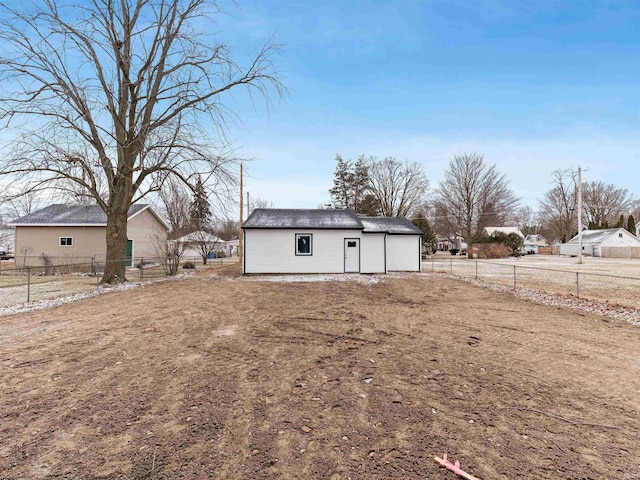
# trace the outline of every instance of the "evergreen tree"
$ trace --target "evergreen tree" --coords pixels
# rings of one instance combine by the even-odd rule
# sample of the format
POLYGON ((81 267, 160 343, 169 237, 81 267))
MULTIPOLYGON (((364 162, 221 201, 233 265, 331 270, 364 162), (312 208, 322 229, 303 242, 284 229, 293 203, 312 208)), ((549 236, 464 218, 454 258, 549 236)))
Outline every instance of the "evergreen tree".
POLYGON ((206 192, 206 190, 200 176, 199 175, 193 188, 193 200, 190 205, 189 212, 192 225, 196 230, 202 230, 210 223, 211 215, 210 204, 206 192))
POLYGON ((615 224, 615 228, 624 228, 625 224, 624 217, 625 216, 621 214, 619 219, 616 225, 615 224))
POLYGON ((336 156, 337 165, 334 174, 333 188, 329 190, 333 206, 339 208, 354 208, 353 191, 353 179, 354 175, 352 169, 352 165, 350 161, 345 161, 338 153, 336 156))
POLYGON ((422 238, 424 247, 427 251, 429 253, 435 252, 436 242, 437 241, 436 236, 429 222, 421 212, 411 221, 415 226, 423 232, 422 238))
POLYGON ((635 235, 636 233, 636 225, 634 217, 631 213, 627 220, 627 229, 631 234, 635 235))

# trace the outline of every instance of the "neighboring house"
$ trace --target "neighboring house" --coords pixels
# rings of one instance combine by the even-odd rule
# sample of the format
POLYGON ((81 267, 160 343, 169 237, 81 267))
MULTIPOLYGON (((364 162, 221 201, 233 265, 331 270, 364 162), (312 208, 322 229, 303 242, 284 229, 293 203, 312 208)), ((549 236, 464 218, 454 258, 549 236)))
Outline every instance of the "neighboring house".
MULTIPOLYGON (((98 205, 76 205, 54 204, 14 220, 9 224, 15 227, 15 260, 17 266, 41 266, 45 256, 56 264, 94 261, 104 261, 106 256, 106 215, 98 205)), ((133 258, 148 257, 157 257, 161 245, 166 241, 168 228, 165 222, 146 204, 131 205, 128 216, 127 229, 128 242, 127 247, 128 266, 132 266, 134 262, 133 258)))
POLYGON ((360 217, 352 210, 333 210, 255 209, 243 224, 243 273, 385 273, 391 271, 421 271, 421 246, 422 232, 404 217, 390 218, 360 217))
POLYGON ((446 238, 438 238, 436 241, 436 250, 439 251, 449 251, 450 249, 455 248, 456 242, 453 240, 446 238))
POLYGON ((543 236, 539 234, 530 234, 525 236, 525 245, 530 244, 536 245, 539 247, 543 247, 548 245, 548 243, 547 239, 543 236))
POLYGON ((184 257, 201 257, 203 254, 207 255, 211 252, 223 249, 224 241, 215 235, 205 231, 195 231, 173 241, 177 243, 184 257))
POLYGON ((226 241, 223 243, 223 247, 222 249, 228 257, 235 256, 239 255, 238 254, 239 241, 236 237, 234 239, 226 241))
POLYGON ((495 233, 502 233, 507 234, 515 233, 519 236, 524 239, 525 235, 516 227, 485 227, 483 231, 487 235, 491 236, 495 233))
MULTIPOLYGON (((595 257, 614 258, 640 258, 640 239, 623 228, 612 228, 614 229, 592 230, 584 230, 582 233, 582 254, 595 257)), ((577 235, 560 246, 560 255, 578 256, 579 252, 579 236, 577 235)))

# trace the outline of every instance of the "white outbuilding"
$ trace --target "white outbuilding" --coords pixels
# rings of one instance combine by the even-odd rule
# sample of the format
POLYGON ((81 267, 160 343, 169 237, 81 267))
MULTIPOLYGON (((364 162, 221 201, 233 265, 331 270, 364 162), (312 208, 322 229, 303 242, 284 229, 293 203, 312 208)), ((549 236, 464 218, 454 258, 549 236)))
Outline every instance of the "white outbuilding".
MULTIPOLYGON (((640 239, 623 228, 612 228, 614 229, 591 230, 584 230, 582 233, 582 254, 587 256, 610 258, 640 258, 640 239)), ((564 255, 577 256, 579 252, 579 237, 577 235, 566 243, 560 246, 560 254, 564 255)))
POLYGON ((243 273, 385 273, 393 271, 421 271, 421 248, 422 232, 404 217, 360 217, 352 210, 290 209, 255 209, 243 224, 243 273))

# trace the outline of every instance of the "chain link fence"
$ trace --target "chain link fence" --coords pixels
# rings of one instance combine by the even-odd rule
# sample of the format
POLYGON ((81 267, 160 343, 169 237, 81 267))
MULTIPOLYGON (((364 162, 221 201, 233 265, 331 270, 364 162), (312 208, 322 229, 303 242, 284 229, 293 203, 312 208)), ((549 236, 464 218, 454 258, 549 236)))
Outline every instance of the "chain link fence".
MULTIPOLYGON (((37 301, 54 299, 60 297, 88 292, 99 288, 106 262, 89 258, 82 262, 66 263, 60 259, 51 256, 50 260, 38 266, 21 267, 7 266, 7 262, 0 262, 0 308, 37 301)), ((172 263, 175 259, 142 257, 124 260, 131 266, 126 268, 126 276, 129 281, 145 281, 165 277, 172 274, 172 263)), ((177 269, 173 267, 173 272, 178 273, 204 267, 202 257, 182 257, 177 260, 177 269)), ((220 265, 224 263, 237 262, 237 257, 208 259, 207 265, 220 265)))
POLYGON ((603 301, 636 308, 640 308, 640 278, 593 273, 505 264, 483 260, 437 259, 423 260, 423 271, 429 271, 506 285, 516 289, 522 288, 537 291, 565 295, 573 295, 580 298, 598 301, 603 301))

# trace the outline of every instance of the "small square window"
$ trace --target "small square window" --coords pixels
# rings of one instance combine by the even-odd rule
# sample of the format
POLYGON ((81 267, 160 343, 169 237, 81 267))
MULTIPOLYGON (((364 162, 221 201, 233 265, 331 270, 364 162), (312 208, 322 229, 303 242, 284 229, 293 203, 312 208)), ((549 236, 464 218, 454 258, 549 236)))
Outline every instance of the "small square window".
POLYGON ((312 255, 312 234, 296 234, 296 255, 308 256, 312 255))
POLYGON ((73 238, 71 237, 60 237, 60 246, 73 246, 73 238))
POLYGON ((623 238, 623 234, 621 233, 619 233, 619 238, 623 238))
POLYGON ((348 248, 357 247, 357 242, 355 241, 349 241, 348 240, 347 245, 348 248))

